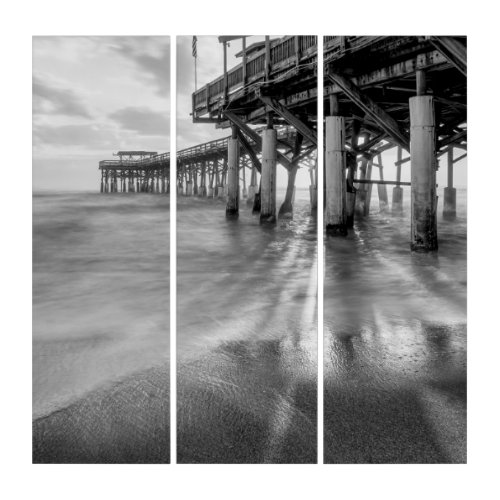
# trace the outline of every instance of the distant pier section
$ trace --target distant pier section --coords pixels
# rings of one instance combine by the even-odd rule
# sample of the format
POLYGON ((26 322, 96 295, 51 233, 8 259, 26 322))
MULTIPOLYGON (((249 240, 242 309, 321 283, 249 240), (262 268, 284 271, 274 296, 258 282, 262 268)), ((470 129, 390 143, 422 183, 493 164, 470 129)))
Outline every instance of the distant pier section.
POLYGON ((161 153, 146 151, 120 151, 112 155, 119 159, 111 160, 104 160, 99 162, 99 169, 101 172, 101 178, 100 193, 132 192, 143 193, 156 193, 169 194, 170 190, 170 153, 161 153))
MULTIPOLYGON (((227 199, 228 193, 229 157, 228 150, 233 136, 226 137, 190 147, 177 152, 177 194, 185 196, 194 196, 227 199)), ((252 130, 252 136, 242 142, 242 147, 237 149, 239 174, 238 193, 239 199, 245 199, 247 204, 252 206, 256 212, 260 211, 259 204, 259 186, 257 182, 257 176, 261 171, 259 155, 255 150, 261 147, 262 137, 265 127, 252 130)), ((315 145, 306 140, 299 143, 300 152, 295 157, 295 163, 308 168, 313 184, 315 180, 317 162, 315 145)), ((278 151, 284 159, 287 153, 293 151, 297 138, 297 134, 295 128, 288 126, 277 126, 278 151)))

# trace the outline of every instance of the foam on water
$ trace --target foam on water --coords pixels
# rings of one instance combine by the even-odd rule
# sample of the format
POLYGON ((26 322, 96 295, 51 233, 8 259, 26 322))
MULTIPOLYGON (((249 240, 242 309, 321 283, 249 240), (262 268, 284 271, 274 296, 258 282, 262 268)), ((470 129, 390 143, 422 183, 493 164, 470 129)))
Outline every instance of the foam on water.
POLYGON ((144 194, 40 193, 33 196, 33 417, 37 418, 67 405, 94 390, 121 380, 129 374, 167 363, 169 359, 169 199, 165 196, 144 194))
POLYGON ((178 316, 178 462, 250 462, 263 463, 286 462, 314 462, 316 458, 317 284, 316 219, 310 215, 307 190, 297 190, 294 221, 281 221, 274 227, 261 226, 257 216, 242 202, 238 221, 225 219, 225 205, 222 201, 181 197, 178 202, 178 316))

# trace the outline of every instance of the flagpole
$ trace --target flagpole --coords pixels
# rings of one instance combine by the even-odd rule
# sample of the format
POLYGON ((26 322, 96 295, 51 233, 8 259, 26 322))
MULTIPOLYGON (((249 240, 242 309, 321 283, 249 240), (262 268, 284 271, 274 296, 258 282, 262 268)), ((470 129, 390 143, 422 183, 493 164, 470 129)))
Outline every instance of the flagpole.
POLYGON ((194 64, 195 82, 195 91, 197 91, 197 36, 193 36, 192 43, 192 54, 194 58, 194 64))

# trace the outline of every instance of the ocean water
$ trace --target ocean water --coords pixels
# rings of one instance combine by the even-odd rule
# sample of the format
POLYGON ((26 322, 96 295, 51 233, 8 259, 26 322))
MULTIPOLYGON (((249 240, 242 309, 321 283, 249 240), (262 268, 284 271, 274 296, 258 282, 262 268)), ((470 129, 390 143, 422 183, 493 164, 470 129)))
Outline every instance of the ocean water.
POLYGON ((325 238, 324 297, 325 462, 337 463, 466 462, 466 349, 467 265, 467 194, 465 189, 457 189, 457 220, 449 221, 442 219, 442 198, 438 204, 438 252, 426 254, 410 252, 410 191, 405 187, 403 216, 380 213, 375 188, 369 217, 355 222, 354 230, 345 238, 325 238))
MULTIPOLYGON (((168 462, 169 278, 169 200, 166 196, 141 194, 41 193, 33 196, 33 387, 34 461, 71 462, 168 462)), ((238 220, 226 220, 224 201, 178 197, 177 269, 178 461, 182 463, 311 463, 316 461, 317 339, 317 269, 316 218, 310 215, 308 191, 297 189, 294 221, 279 221, 275 227, 263 227, 243 202, 238 220)), ((325 238, 324 291, 324 459, 328 463, 466 462, 466 341, 467 235, 466 190, 458 190, 458 213, 456 221, 442 220, 440 203, 438 220, 439 252, 419 255, 409 251, 409 193, 406 189, 404 216, 380 213, 374 192, 370 216, 357 222, 347 238, 325 238)))
MULTIPOLYGON (((317 340, 317 265, 316 220, 310 213, 308 190, 297 189, 293 222, 280 222, 274 227, 260 226, 258 218, 244 202, 240 203, 239 220, 226 220, 224 201, 178 197, 177 222, 177 356, 178 370, 177 409, 178 462, 183 463, 304 463, 316 461, 317 340)), ((278 207, 285 194, 278 192, 278 207)))
POLYGON ((130 377, 152 369, 164 370, 165 374, 161 383, 168 389, 169 337, 169 198, 161 195, 125 193, 110 194, 48 192, 33 195, 33 420, 46 417, 127 381, 130 377))

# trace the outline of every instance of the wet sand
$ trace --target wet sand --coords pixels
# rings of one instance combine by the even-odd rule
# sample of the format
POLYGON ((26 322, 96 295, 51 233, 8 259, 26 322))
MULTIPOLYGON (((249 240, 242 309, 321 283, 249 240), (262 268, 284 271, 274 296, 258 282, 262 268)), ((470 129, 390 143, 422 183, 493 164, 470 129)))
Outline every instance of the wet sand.
POLYGON ((58 410, 45 417, 37 419, 33 422, 33 463, 169 463, 170 445, 169 414, 169 366, 154 368, 128 377, 122 381, 93 392, 70 406, 58 410))

